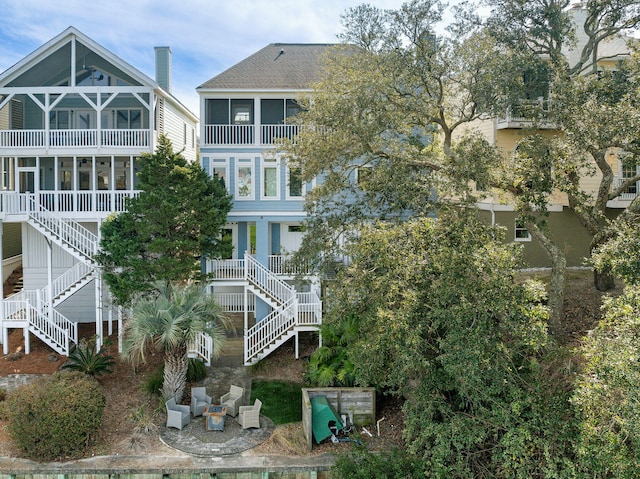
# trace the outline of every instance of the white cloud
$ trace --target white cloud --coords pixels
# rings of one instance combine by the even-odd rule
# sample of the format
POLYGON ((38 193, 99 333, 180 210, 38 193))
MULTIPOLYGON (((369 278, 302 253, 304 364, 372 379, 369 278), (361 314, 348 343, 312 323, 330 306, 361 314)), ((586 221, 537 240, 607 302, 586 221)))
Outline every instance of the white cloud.
MULTIPOLYGON (((84 0, 57 0, 53 2, 38 0, 3 0, 3 14, 0 18, 0 71, 3 71, 68 27, 73 26, 149 76, 154 77, 154 46, 170 46, 173 53, 173 93, 189 108, 198 114, 198 98, 194 88, 268 44, 277 42, 328 43, 336 42, 340 27, 340 15, 348 9, 365 2, 357 0, 237 0, 233 2, 217 0, 117 0, 88 3, 84 0)), ((399 8, 403 0, 371 0, 366 2, 381 8, 399 8)))

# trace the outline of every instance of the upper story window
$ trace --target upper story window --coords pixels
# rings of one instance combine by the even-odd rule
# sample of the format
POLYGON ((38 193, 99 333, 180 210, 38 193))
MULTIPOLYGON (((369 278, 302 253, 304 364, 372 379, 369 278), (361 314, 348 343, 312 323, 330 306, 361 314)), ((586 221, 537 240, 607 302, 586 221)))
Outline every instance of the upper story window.
POLYGON ((76 86, 107 86, 111 85, 111 80, 110 76, 106 73, 91 67, 80 70, 76 78, 76 86))
POLYGON ((253 168, 253 162, 250 160, 244 160, 240 159, 237 163, 236 170, 236 189, 235 193, 236 199, 241 199, 250 200, 254 199, 253 179, 254 175, 253 168))
POLYGON ((68 110, 55 110, 50 112, 49 116, 50 124, 51 129, 71 129, 71 112, 68 110))
POLYGON ((262 127, 261 132, 261 144, 271 144, 279 138, 285 138, 292 139, 297 133, 297 126, 290 123, 290 120, 303 110, 300 106, 294 99, 262 99, 260 106, 260 119, 262 127))
POLYGON ((302 110, 299 104, 293 99, 261 99, 261 124, 267 124, 271 125, 282 124, 287 124, 288 120, 299 114, 302 110))
POLYGON ((531 238, 530 234, 523 223, 517 220, 515 224, 514 235, 514 240, 518 242, 530 242, 531 238))
POLYGON ((253 144, 254 140, 254 101, 251 99, 207 99, 205 102, 205 117, 204 144, 253 144))
POLYGON ((278 199, 280 195, 279 192, 279 161, 274 158, 265 158, 262 163, 262 176, 263 178, 261 195, 262 199, 278 199))
POLYGON ((253 124, 254 108, 254 100, 250 99, 207 99, 205 105, 205 114, 206 124, 217 125, 244 125, 253 124))
POLYGON ((123 109, 121 110, 116 110, 115 114, 116 116, 116 129, 138 129, 142 128, 142 117, 141 110, 137 109, 123 109))
POLYGON ((288 168, 287 197, 296 199, 303 197, 303 191, 302 172, 300 168, 288 168))
POLYGON ((214 160, 214 163, 211 169, 211 173, 212 177, 220 183, 226 190, 227 184, 226 180, 227 176, 227 167, 226 162, 215 163, 216 160, 214 160))

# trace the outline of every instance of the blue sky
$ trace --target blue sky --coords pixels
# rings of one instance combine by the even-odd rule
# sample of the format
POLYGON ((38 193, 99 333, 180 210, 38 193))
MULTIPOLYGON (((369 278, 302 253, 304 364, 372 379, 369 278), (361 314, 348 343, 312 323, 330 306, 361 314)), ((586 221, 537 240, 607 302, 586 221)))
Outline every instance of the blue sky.
POLYGON ((0 72, 5 70, 68 27, 73 26, 149 76, 154 78, 154 46, 171 46, 173 61, 173 94, 198 115, 198 97, 194 88, 268 44, 277 42, 320 43, 336 42, 340 27, 340 15, 351 7, 366 3, 382 8, 398 9, 402 4, 402 0, 209 0, 103 0, 99 2, 89 2, 85 0, 3 0, 0 21, 0 72))

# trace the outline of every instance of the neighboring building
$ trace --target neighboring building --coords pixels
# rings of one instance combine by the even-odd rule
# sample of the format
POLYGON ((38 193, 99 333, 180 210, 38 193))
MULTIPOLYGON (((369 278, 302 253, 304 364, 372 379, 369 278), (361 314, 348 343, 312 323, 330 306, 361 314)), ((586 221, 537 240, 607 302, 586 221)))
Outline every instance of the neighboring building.
POLYGON ((224 183, 233 198, 233 207, 228 216, 227 234, 232 237, 234 249, 231 259, 204 262, 204 270, 215 278, 211 284, 212 292, 227 311, 244 314, 245 364, 254 363, 291 338, 296 337, 296 357, 298 353, 298 333, 302 331, 318 331, 321 321, 320 284, 318 278, 307 274, 303 281, 296 282, 295 274, 286 267, 287 254, 298 250, 303 237, 302 224, 306 216, 303 207, 305 194, 314 185, 303 184, 298 171, 275 153, 275 144, 278 138, 294 138, 299 127, 291 124, 289 120, 301 111, 296 98, 311 91, 309 85, 318 80, 322 53, 332 46, 325 44, 271 44, 199 86, 201 122, 200 160, 204 169, 224 183))
POLYGON ((102 341, 105 320, 111 335, 113 318, 108 291, 92 258, 98 247, 101 222, 111 213, 123 210, 125 198, 136 195, 138 160, 140 153, 153 153, 159 134, 165 134, 188 161, 196 161, 197 117, 171 95, 171 50, 167 47, 156 47, 157 81, 150 78, 71 26, 0 75, 0 143, 1 183, 0 233, 3 253, 10 250, 13 257, 22 252, 23 292, 3 299, 0 315, 4 353, 8 352, 8 331, 14 328, 23 328, 28 353, 30 331, 61 354, 68 354, 70 345, 77 342, 78 323, 95 322, 99 347, 102 341), (17 248, 15 241, 21 241, 21 248, 17 248))
MULTIPOLYGON (((551 213, 548 222, 556 243, 565 253, 568 266, 583 266, 585 258, 589 256, 591 237, 568 206, 568 200, 565 194, 555 193, 550 199, 548 207, 551 213)), ((490 223, 503 225, 507 230, 507 241, 523 242, 525 261, 532 267, 550 266, 550 261, 541 246, 533 241, 529 233, 517 220, 518 215, 506 195, 477 189, 477 193, 485 196, 477 203, 490 223)), ((481 132, 488 141, 499 147, 507 154, 512 154, 520 143, 530 131, 525 129, 531 126, 531 122, 514 111, 509 111, 504 116, 475 122, 471 126, 481 132)), ((600 44, 598 66, 603 69, 615 69, 618 62, 629 57, 630 52, 623 38, 619 37, 600 44)), ((537 83, 535 91, 531 91, 527 99, 523 99, 521 106, 526 107, 526 102, 534 102, 546 108, 553 108, 552 96, 548 88, 540 88, 542 82, 537 83)), ((635 185, 626 193, 607 204, 610 216, 615 216, 621 208, 626 208, 636 196, 639 185, 635 185)), ((614 186, 619 185, 623 179, 635 176, 637 167, 630 171, 623 169, 619 157, 611 150, 608 160, 616 173, 614 186)), ((564 51, 570 65, 575 64, 586 41, 586 36, 581 28, 577 28, 577 43, 564 51)), ((601 177, 586 177, 582 178, 582 189, 587 192, 597 191, 601 177)), ((576 5, 570 10, 578 27, 583 24, 587 11, 580 5, 576 5)), ((541 126, 537 132, 543 135, 561 135, 562 131, 552 124, 541 126)))

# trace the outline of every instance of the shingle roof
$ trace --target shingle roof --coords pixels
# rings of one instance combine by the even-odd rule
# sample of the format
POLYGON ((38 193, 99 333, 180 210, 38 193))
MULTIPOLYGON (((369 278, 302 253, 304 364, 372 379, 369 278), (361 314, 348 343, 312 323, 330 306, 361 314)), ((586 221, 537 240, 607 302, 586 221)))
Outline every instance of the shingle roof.
POLYGON ((246 89, 305 89, 318 80, 322 54, 336 44, 300 44, 272 43, 199 86, 198 89, 217 89, 221 88, 246 89))

